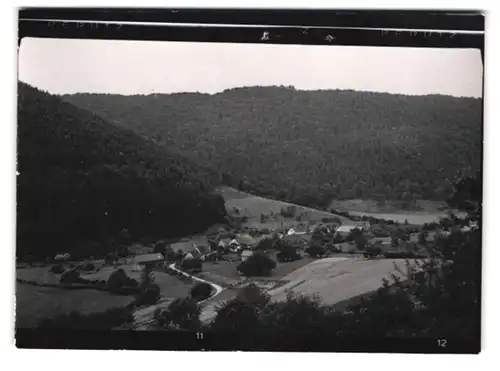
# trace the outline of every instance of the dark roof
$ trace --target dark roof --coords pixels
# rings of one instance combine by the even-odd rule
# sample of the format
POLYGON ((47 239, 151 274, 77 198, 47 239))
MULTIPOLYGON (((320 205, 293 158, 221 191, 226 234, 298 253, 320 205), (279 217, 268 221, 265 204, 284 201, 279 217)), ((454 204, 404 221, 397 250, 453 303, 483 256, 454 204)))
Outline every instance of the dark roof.
POLYGON ((200 252, 200 253, 204 255, 209 253, 211 250, 211 248, 209 246, 205 245, 198 245, 196 246, 197 248, 200 252))
POLYGON ((164 260, 164 257, 162 253, 155 253, 151 254, 148 254, 138 255, 133 258, 133 263, 138 264, 144 263, 157 261, 164 260))
POLYGON ((236 237, 236 240, 241 244, 249 245, 253 245, 257 243, 256 242, 254 238, 247 234, 241 234, 236 237))
POLYGON ((301 235, 285 235, 282 240, 286 242, 298 243, 305 242, 306 244, 307 240, 301 235))

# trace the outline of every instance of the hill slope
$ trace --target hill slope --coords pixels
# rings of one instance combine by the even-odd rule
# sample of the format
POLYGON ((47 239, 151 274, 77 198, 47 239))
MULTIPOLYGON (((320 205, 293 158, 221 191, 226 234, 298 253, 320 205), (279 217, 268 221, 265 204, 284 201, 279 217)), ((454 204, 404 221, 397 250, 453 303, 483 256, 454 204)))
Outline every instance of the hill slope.
POLYGON ((212 164, 224 173, 224 183, 252 192, 306 205, 327 205, 332 198, 419 199, 441 200, 446 198, 450 181, 459 173, 469 168, 480 169, 482 142, 481 124, 482 101, 478 99, 441 96, 409 96, 349 91, 300 91, 283 87, 254 87, 228 90, 216 95, 188 93, 165 95, 131 96, 80 94, 63 97, 68 101, 99 114, 119 126, 131 129, 160 143, 166 144, 191 154, 208 165, 212 164))
POLYGON ((133 132, 111 125, 97 116, 23 83, 19 83, 18 120, 18 212, 17 216, 18 250, 20 254, 33 253, 43 255, 59 251, 68 251, 85 242, 103 242, 118 235, 122 229, 128 229, 133 238, 175 236, 199 231, 216 222, 223 221, 225 214, 224 202, 221 197, 211 193, 211 189, 218 183, 219 175, 192 163, 184 158, 140 137, 133 132))

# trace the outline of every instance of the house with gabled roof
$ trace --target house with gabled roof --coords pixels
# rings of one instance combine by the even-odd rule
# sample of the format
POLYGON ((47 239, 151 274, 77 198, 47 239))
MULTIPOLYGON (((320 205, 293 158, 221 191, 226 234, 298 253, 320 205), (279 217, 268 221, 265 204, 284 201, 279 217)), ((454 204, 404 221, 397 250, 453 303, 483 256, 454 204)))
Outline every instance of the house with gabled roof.
POLYGON ((240 246, 245 247, 252 248, 256 246, 257 245, 257 241, 252 237, 248 234, 244 233, 246 234, 238 234, 235 239, 239 244, 240 246))
POLYGON ((132 260, 131 263, 133 267, 133 270, 138 271, 143 270, 144 267, 157 267, 163 265, 165 261, 165 256, 161 253, 153 253, 149 254, 136 255, 132 260))

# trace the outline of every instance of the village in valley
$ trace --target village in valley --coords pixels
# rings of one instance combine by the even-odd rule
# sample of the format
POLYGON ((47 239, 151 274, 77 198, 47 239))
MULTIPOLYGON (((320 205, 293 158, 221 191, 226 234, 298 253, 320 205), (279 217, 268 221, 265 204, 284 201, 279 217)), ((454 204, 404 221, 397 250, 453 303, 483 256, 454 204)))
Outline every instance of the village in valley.
POLYGON ((268 46, 249 42, 176 42, 20 37, 17 120, 15 307, 16 346, 21 348, 198 350, 327 351, 350 342, 357 353, 388 339, 398 346, 401 339, 431 339, 434 352, 437 340, 480 339, 482 233, 483 55, 472 49, 406 48, 349 46, 289 45, 275 39, 268 46))
MULTIPOLYGON (((393 274, 405 279, 405 259, 426 259, 438 239, 445 237, 458 227, 464 232, 477 228, 477 223, 468 219, 459 219, 451 213, 435 223, 416 225, 367 217, 353 216, 346 212, 322 211, 256 196, 227 187, 221 190, 228 213, 227 223, 213 225, 204 234, 144 243, 131 241, 125 229, 122 244, 115 250, 100 258, 93 256, 78 261, 68 253, 61 253, 42 263, 18 264, 17 283, 36 286, 40 289, 73 288, 93 288, 110 294, 108 306, 114 307, 116 302, 113 298, 120 298, 119 302, 133 307, 133 320, 117 327, 143 330, 154 329, 158 312, 167 311, 172 302, 188 297, 195 298, 201 309, 200 319, 207 324, 214 319, 220 305, 238 296, 238 290, 251 283, 263 290, 274 300, 285 300, 290 291, 308 296, 317 295, 325 304, 340 305, 371 293, 381 287, 383 281, 393 274), (131 300, 138 292, 143 292, 141 301, 131 300)), ((67 309, 61 304, 58 309, 64 314, 77 309, 68 304, 67 309)), ((36 305, 30 308, 29 317, 38 310, 36 305)), ((82 294, 92 290, 79 290, 82 294)))

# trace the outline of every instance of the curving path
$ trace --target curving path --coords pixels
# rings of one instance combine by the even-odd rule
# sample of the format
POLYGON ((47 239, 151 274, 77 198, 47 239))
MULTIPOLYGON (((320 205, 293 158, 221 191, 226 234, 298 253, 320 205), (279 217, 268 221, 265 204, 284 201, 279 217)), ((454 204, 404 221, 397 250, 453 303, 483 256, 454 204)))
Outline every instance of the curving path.
MULTIPOLYGON (((164 298, 155 304, 137 309, 134 313, 134 325, 131 327, 135 330, 147 330, 147 326, 154 321, 154 313, 159 309, 166 309, 168 306, 174 299, 170 298, 164 298)), ((220 294, 224 289, 224 288, 212 282, 208 281, 187 273, 177 268, 174 263, 168 267, 183 275, 196 281, 210 284, 215 291, 211 296, 197 303, 200 305, 220 294)), ((213 318, 214 307, 211 305, 202 309, 201 318, 213 318)))

